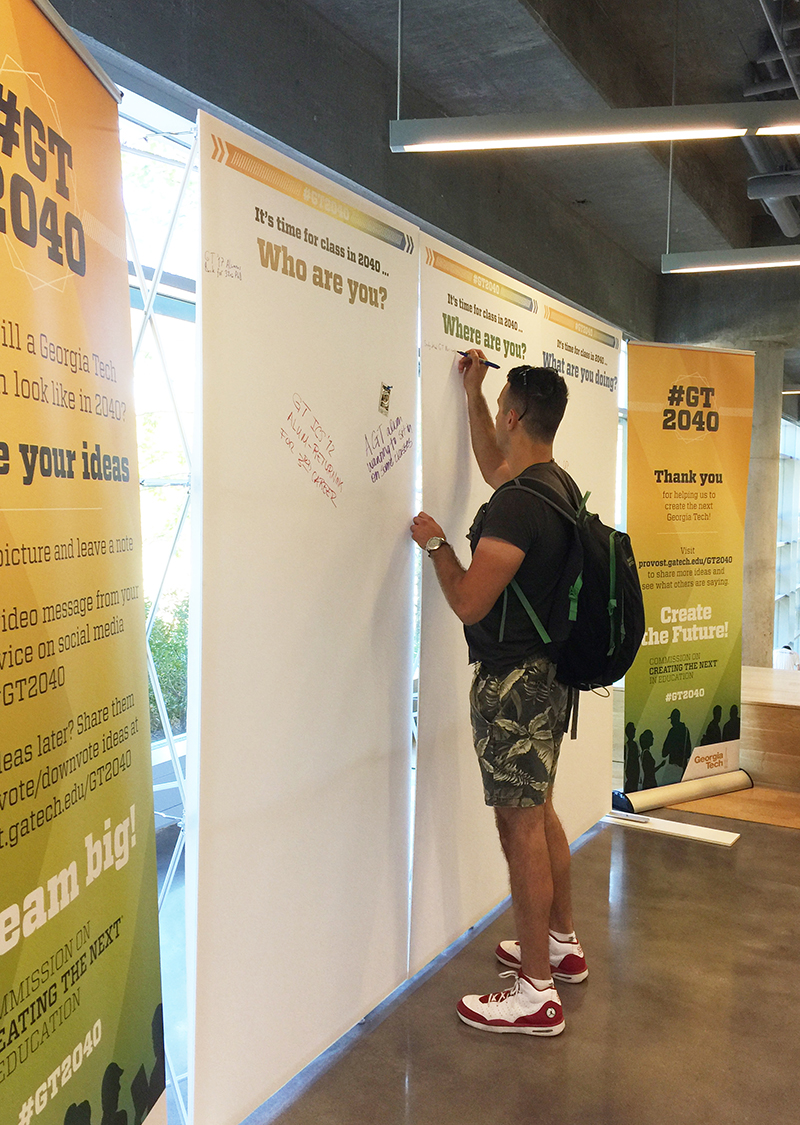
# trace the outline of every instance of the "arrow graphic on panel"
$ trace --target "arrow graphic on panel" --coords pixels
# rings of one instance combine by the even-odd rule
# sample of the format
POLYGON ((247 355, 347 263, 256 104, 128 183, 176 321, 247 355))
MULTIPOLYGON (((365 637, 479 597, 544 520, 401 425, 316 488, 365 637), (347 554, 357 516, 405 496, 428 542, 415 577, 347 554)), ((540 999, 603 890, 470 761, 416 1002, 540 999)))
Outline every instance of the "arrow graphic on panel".
POLYGON ((221 163, 225 163, 225 158, 227 154, 225 144, 222 140, 213 134, 211 134, 214 145, 214 150, 212 154, 212 159, 221 163))
POLYGON ((380 241, 410 254, 414 252, 414 243, 410 235, 332 195, 328 194, 237 146, 223 141, 212 133, 214 144, 213 159, 236 171, 270 187, 380 241))

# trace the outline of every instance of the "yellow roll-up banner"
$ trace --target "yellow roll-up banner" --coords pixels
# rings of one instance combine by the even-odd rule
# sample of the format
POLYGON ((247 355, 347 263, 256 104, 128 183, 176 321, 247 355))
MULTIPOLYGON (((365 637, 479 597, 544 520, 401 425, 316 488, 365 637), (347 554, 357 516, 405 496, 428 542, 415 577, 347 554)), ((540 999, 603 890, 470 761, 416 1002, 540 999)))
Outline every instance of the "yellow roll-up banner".
POLYGON ((153 815, 130 322, 116 101, 46 12, 29 0, 7 0, 0 9, 3 49, 0 71, 0 809, 0 1102, 3 1122, 44 1125, 119 1119, 140 1123, 156 1105, 163 1120, 165 1066, 161 1017, 153 815))
POLYGON ((625 791, 633 791, 738 769, 739 745, 744 529, 754 384, 754 356, 748 353, 662 345, 630 344, 629 351, 628 464, 628 530, 635 549, 644 598, 646 630, 641 649, 625 680, 625 791))

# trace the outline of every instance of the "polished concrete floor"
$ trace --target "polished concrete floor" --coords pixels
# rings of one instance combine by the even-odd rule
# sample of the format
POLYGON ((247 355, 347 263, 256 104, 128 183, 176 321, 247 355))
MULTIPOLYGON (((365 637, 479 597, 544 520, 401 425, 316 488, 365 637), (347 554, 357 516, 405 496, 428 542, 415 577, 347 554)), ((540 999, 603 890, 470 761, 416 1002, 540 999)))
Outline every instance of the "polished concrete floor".
MULTIPOLYGON (((613 826, 593 828, 573 857, 573 879, 579 932, 591 968, 584 984, 561 987, 567 1030, 556 1039, 490 1034, 464 1026, 453 1009, 460 994, 493 990, 500 986, 492 950, 498 940, 512 936, 510 915, 502 916, 420 986, 313 1083, 299 1099, 272 1119, 280 1125, 583 1125, 762 1125, 796 1125, 800 1116, 800 831, 659 809, 657 816, 741 832, 741 838, 731 849, 613 826)), ((314 1010, 311 998, 298 989, 296 997, 314 1010)))

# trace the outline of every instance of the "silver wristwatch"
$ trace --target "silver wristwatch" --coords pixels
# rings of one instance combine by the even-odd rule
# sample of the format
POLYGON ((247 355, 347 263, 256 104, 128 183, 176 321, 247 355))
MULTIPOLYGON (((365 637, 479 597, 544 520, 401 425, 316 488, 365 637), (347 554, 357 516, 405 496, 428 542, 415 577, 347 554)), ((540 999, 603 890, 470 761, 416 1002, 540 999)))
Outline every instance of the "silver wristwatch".
POLYGON ((425 548, 429 556, 432 556, 432 553, 446 543, 446 539, 440 536, 434 536, 427 541, 425 548))

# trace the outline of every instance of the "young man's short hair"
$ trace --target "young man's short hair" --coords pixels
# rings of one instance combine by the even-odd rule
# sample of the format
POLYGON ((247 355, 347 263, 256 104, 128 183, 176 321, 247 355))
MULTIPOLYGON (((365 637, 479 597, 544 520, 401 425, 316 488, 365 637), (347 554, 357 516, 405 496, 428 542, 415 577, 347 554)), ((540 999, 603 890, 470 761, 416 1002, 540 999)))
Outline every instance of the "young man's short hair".
POLYGON ((534 367, 525 365, 511 369, 508 374, 508 406, 516 411, 521 422, 531 437, 547 442, 552 442, 565 411, 568 398, 568 389, 564 379, 555 369, 547 367, 534 367))

